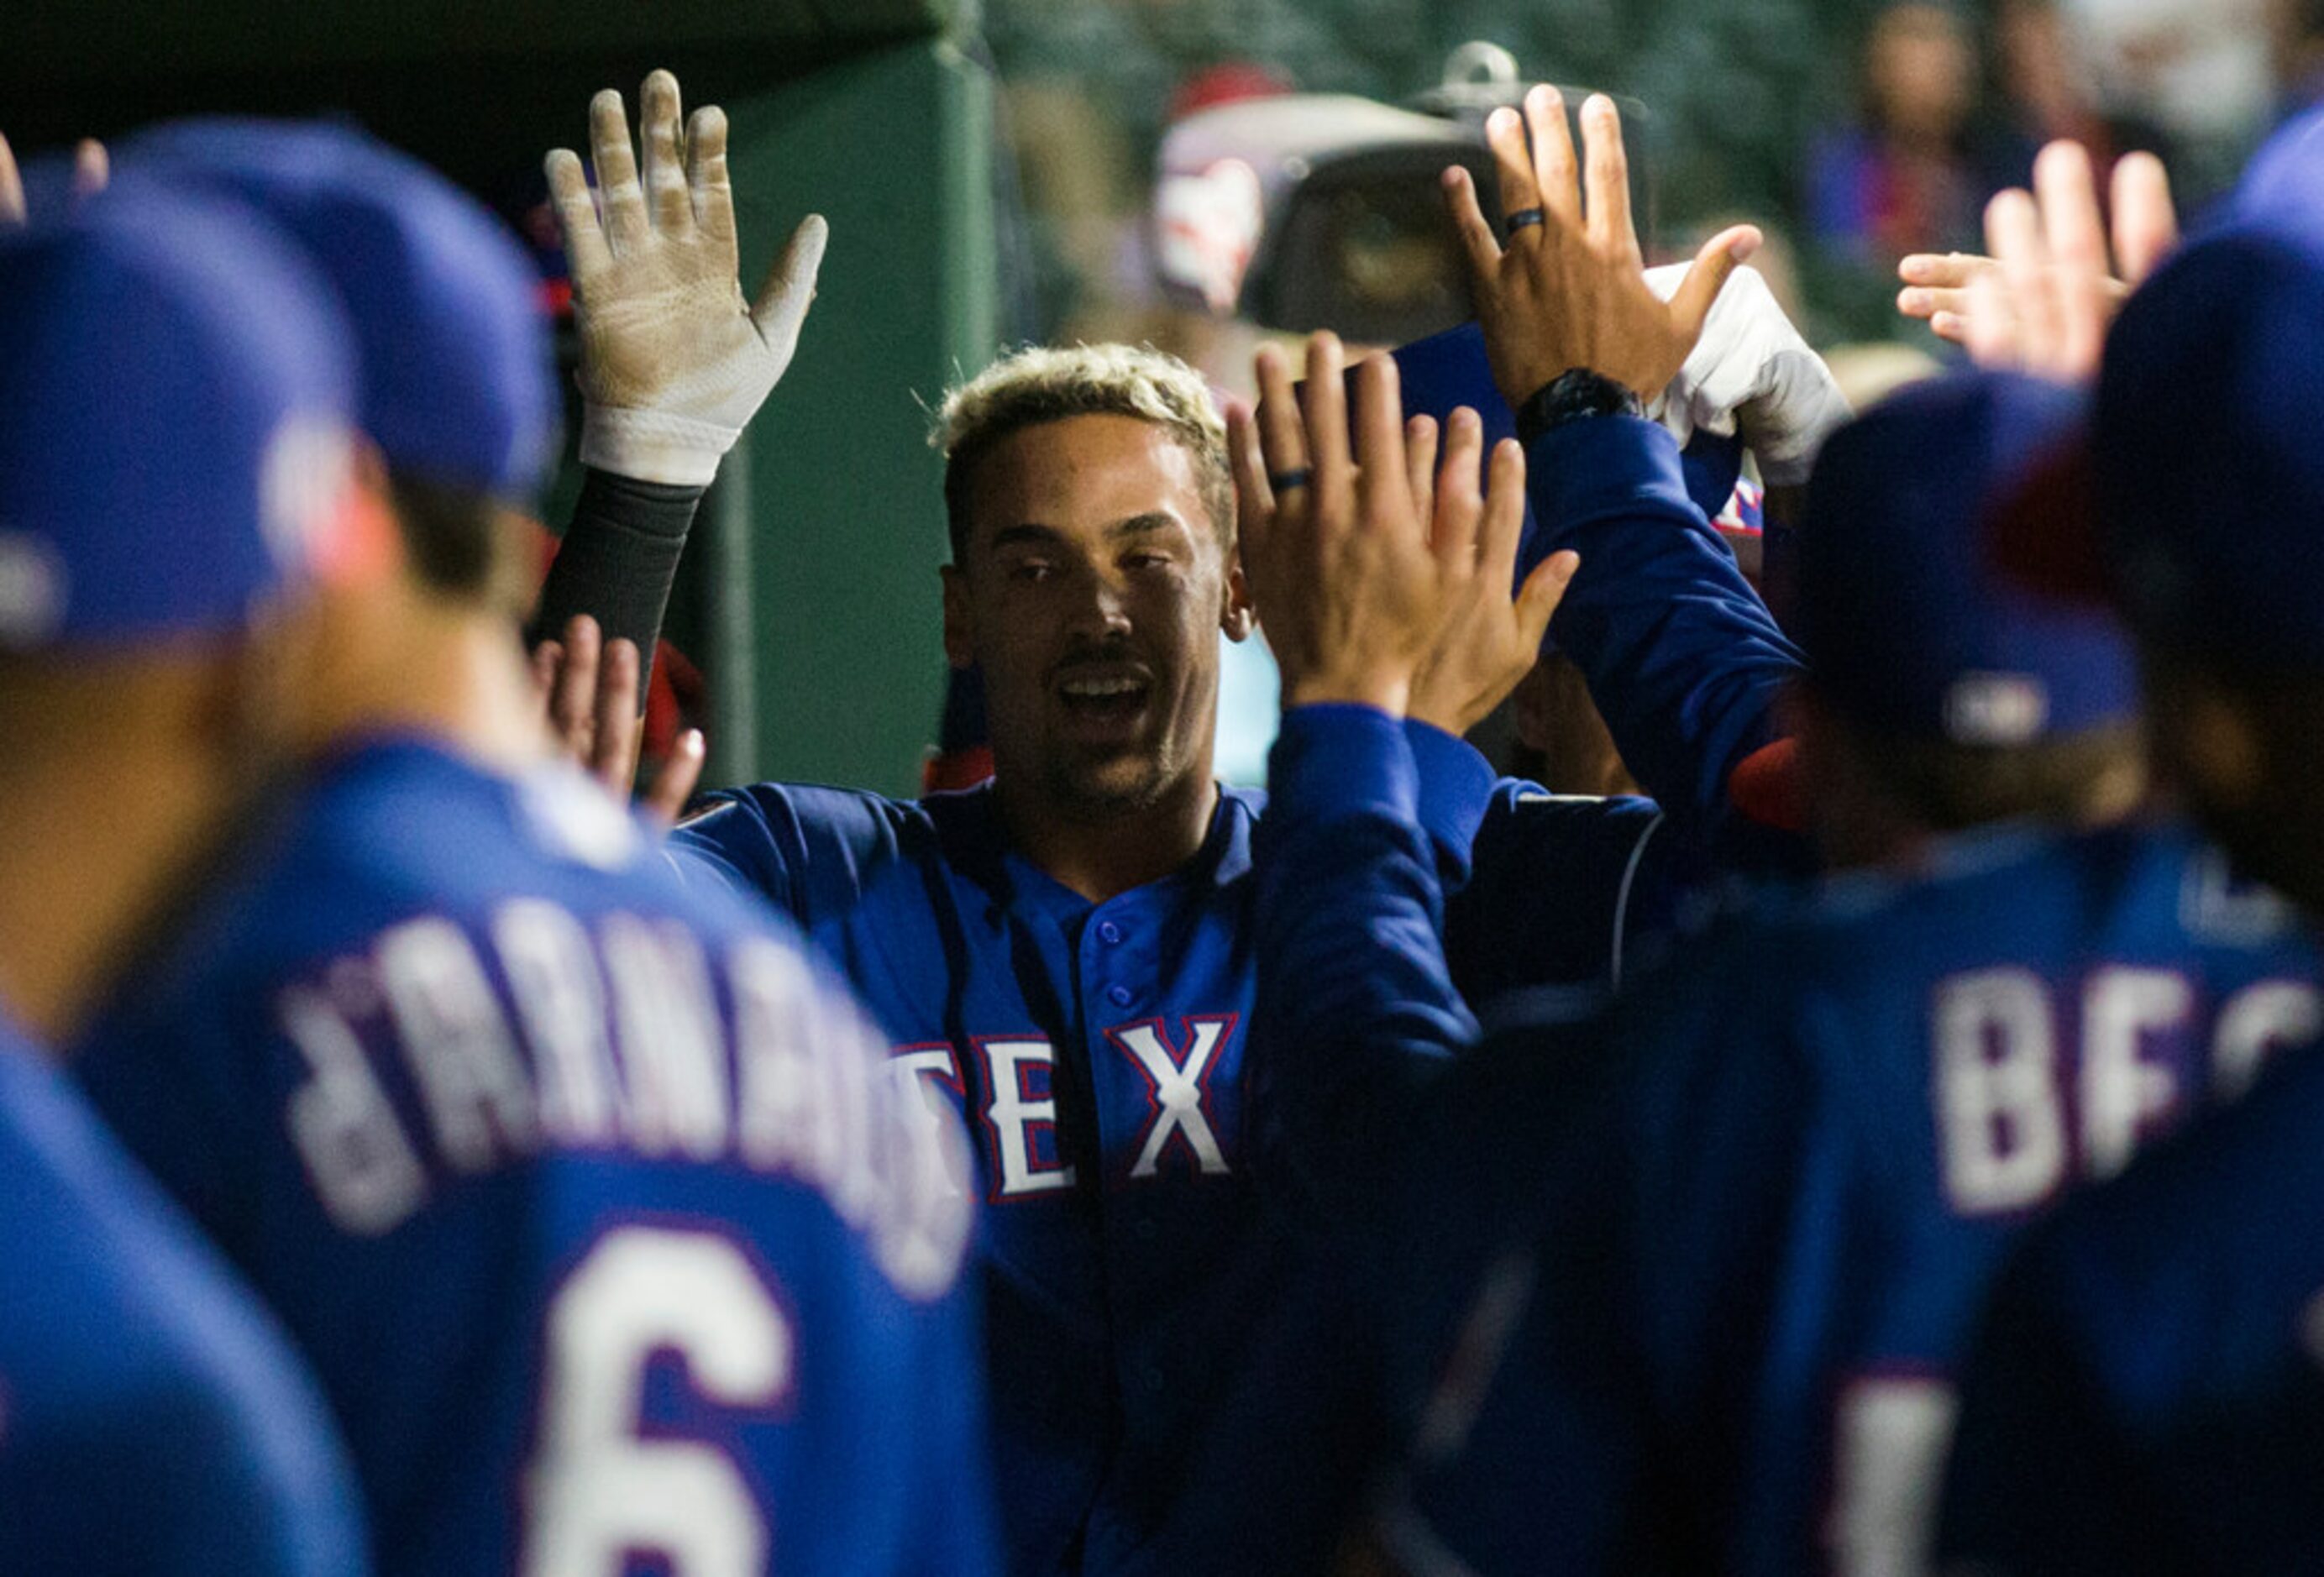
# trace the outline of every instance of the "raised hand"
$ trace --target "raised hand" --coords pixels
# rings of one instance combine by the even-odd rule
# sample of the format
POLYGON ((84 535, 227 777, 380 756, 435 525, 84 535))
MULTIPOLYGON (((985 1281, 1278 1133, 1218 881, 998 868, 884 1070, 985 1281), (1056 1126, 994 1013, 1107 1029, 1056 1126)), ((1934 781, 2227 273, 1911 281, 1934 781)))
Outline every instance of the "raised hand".
MULTIPOLYGON (((1437 638, 1414 677, 1406 715, 1457 735, 1467 733, 1507 697, 1536 663, 1548 626, 1580 563, 1572 550, 1553 555, 1531 573, 1513 598, 1511 592, 1524 524, 1526 462, 1521 447, 1510 440, 1495 446, 1484 493, 1478 492, 1483 423, 1474 411, 1460 407, 1450 417, 1442 477, 1434 488, 1431 542, 1444 605, 1437 638)), ((1434 435, 1424 430, 1409 436, 1433 455, 1434 435)))
POLYGON ((741 293, 734 208, 726 161, 727 121, 715 106, 697 110, 680 134, 679 85, 668 71, 656 70, 641 91, 641 152, 633 152, 622 98, 608 88, 590 105, 591 149, 599 187, 594 198, 578 156, 561 147, 548 153, 545 167, 576 291, 585 414, 580 452, 586 464, 641 480, 701 486, 714 478, 716 465, 788 366, 810 301, 828 233, 819 215, 801 221, 753 303, 741 293))
POLYGON ((1403 423, 1396 364, 1384 355, 1365 361, 1355 376, 1353 451, 1338 339, 1325 333, 1310 339, 1304 410, 1280 351, 1263 348, 1257 363, 1262 399, 1256 417, 1236 410, 1230 419, 1243 560, 1283 681, 1284 706, 1350 700, 1463 729, 1523 674, 1577 560, 1570 554, 1555 555, 1513 600, 1509 591, 1523 509, 1524 457, 1514 441, 1498 447, 1484 496, 1478 488, 1482 426, 1471 411, 1455 412, 1440 473, 1433 422, 1403 423))
MULTIPOLYGON (((641 713, 638 699, 641 666, 636 643, 625 639, 603 643, 597 622, 584 613, 568 622, 562 641, 544 641, 532 653, 532 674, 550 733, 560 752, 589 772, 618 798, 627 800, 632 793, 642 741, 641 713)), ((705 760, 705 742, 697 729, 680 733, 675 751, 638 807, 665 828, 673 824, 698 781, 705 760)))
POLYGON ((2077 382, 2095 371, 2098 346, 2119 305, 2177 245, 2178 231, 2166 171, 2151 153, 2129 153, 2116 162, 2111 182, 2112 263, 2088 154, 2079 144, 2060 140, 2046 146, 2035 161, 2034 194, 2017 190, 1999 194, 1987 208, 1987 238, 1991 254, 1914 254, 1900 261, 1899 312, 1929 320, 1932 332, 1967 346, 1982 364, 2026 368, 2077 382))
POLYGON ((1609 98, 1594 94, 1582 107, 1583 152, 1577 161, 1562 98, 1554 88, 1536 86, 1526 97, 1524 113, 1497 108, 1486 123, 1487 139, 1496 157, 1508 241, 1496 240, 1466 169, 1455 165, 1443 172, 1448 203, 1471 265, 1475 298, 1495 383, 1513 407, 1571 368, 1585 367, 1651 398, 1662 392, 1692 349, 1729 272, 1759 246, 1759 232, 1748 226, 1729 227, 1708 241, 1667 302, 1648 289, 1629 205, 1627 161, 1618 111, 1609 98))

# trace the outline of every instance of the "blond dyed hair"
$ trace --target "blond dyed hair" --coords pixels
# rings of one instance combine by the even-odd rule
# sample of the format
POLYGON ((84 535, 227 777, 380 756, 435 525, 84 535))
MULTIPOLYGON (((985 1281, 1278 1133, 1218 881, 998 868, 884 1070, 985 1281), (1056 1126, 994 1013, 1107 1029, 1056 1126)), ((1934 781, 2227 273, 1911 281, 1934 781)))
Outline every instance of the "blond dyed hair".
POLYGON ((967 484, 976 465, 999 443, 1025 429, 1077 416, 1107 414, 1129 417, 1164 428, 1194 459, 1201 496, 1222 548, 1234 541, 1235 503, 1224 421, 1201 374, 1179 358, 1149 347, 1105 343, 1065 347, 1028 346, 996 361, 973 378, 947 392, 930 440, 945 456, 945 498, 954 563, 963 562, 969 534, 967 484))

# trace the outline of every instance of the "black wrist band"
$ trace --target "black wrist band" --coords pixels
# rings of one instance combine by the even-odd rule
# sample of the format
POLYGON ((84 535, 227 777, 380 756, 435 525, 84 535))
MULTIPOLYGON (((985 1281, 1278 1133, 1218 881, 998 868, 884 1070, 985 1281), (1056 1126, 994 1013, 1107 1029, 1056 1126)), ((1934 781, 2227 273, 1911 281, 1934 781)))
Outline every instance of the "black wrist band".
POLYGON ((605 641, 626 638, 637 643, 641 658, 640 707, 644 706, 653 656, 679 560, 705 488, 644 482, 591 468, 586 470, 573 517, 548 576, 528 632, 528 644, 562 637, 566 622, 577 613, 596 617, 605 641))
POLYGON ((1644 408, 1633 390, 1589 368, 1576 366, 1566 371, 1536 391, 1515 412, 1516 435, 1529 448, 1536 438, 1570 421, 1586 418, 1618 414, 1641 416, 1644 408))

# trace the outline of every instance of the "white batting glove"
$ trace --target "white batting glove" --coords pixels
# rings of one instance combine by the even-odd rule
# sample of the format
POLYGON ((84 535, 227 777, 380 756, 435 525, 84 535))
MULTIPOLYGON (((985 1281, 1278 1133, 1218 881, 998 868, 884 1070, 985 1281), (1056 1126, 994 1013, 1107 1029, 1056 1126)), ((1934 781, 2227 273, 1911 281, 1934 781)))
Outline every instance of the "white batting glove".
MULTIPOLYGON (((1737 267, 1711 308, 1702 337, 1666 390, 1647 410, 1683 445, 1697 429, 1722 437, 1738 434, 1757 459, 1762 477, 1769 485, 1788 486, 1804 483, 1823 441, 1853 413, 1828 367, 1791 323, 1756 269, 1737 267)), ((1685 264, 1647 269, 1645 279, 1656 294, 1666 299, 1688 272, 1685 264)))
POLYGON ((755 303, 745 302, 738 278, 738 243, 726 161, 726 122, 715 106, 696 111, 680 150, 678 85, 669 72, 656 70, 641 88, 642 180, 619 93, 605 89, 590 105, 592 152, 599 184, 594 201, 580 160, 567 149, 553 150, 545 165, 575 288, 585 410, 579 451, 584 464, 636 480, 704 486, 790 363, 828 236, 823 218, 809 215, 790 238, 755 303))

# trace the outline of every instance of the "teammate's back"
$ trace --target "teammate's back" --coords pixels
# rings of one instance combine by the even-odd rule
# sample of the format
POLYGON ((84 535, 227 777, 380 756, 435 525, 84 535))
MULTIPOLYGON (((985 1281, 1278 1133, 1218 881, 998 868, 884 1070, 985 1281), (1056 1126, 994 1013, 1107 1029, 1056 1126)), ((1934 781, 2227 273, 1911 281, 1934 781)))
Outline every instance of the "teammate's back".
POLYGON ((475 202, 403 156, 343 128, 219 121, 157 129, 124 149, 123 169, 190 189, 225 189, 277 222, 328 275, 354 316, 364 432, 381 462, 359 503, 378 583, 318 600, 318 635, 296 681, 304 777, 251 833, 236 868, 89 1038, 85 1084, 143 1159, 259 1286, 315 1367, 354 1449, 383 1566, 412 1573, 603 1571, 641 1561, 687 1572, 981 1570, 989 1555, 972 1306, 956 1284, 972 1221, 949 1126, 884 1073, 881 1044, 786 924, 725 895, 687 889, 647 829, 569 767, 553 767, 519 642, 517 604, 552 395, 549 340, 524 254, 475 202))
MULTIPOLYGON (((2324 1526, 2323 1256, 2317 1250, 2324 1218, 2324 1058, 2314 1038, 2281 1056, 2235 1108, 2209 1117, 2037 1228, 2004 1271, 1966 1374, 1960 1430, 1946 1482, 1939 1551, 1964 1569, 1995 1572, 2312 1571, 2324 1526)), ((2255 165, 2226 221, 2165 264, 2127 302, 2109 336, 2096 401, 2090 449, 2100 536, 2157 705, 2153 746, 2195 814, 2244 863, 2298 901, 2310 926, 2324 908, 2324 846, 2315 799, 2324 672, 2314 520, 2324 493, 2311 434, 2324 405, 2324 261, 2315 224, 2324 160, 2313 117, 2294 124, 2255 165)))
POLYGON ((1569 1029, 1519 1031, 1452 1077, 1433 1157, 1445 1177, 1406 1229, 1448 1266, 1415 1279, 1472 1288, 1458 1307, 1398 1294, 1401 1385, 1415 1396, 1410 1494, 1395 1524, 1416 1554, 1444 1544, 1480 1570, 1519 1569, 1545 1522, 1573 1569, 1906 1570, 1923 1552, 1958 1365, 1977 1304, 2006 1241, 2065 1190, 2121 1169, 2136 1148, 2317 1022, 2316 958, 2278 899, 2228 881, 2220 859, 2186 834, 2126 818, 2141 790, 2128 645, 2098 613, 2034 599, 1993 577, 1980 529, 2077 429, 2076 399, 2017 378, 1954 378, 1898 399, 1832 438, 1811 490, 1800 578, 1803 639, 1816 669, 1800 706, 1802 745, 1828 852, 1860 867, 1738 915, 1650 977, 1576 1055, 1569 1029), (1528 1527, 1491 1507, 1518 1480, 1555 1485, 1558 1513, 1528 1527))
POLYGON ((2310 1570, 2324 1530, 2324 1400, 2318 1310, 2324 1277, 2324 1056, 2311 1041, 2291 1049, 2243 1102, 2156 1149, 2113 1185, 2091 1193, 2028 1234, 2004 1268, 1964 1374, 1961 1421, 1944 1488, 1941 1552, 1994 1572, 2291 1572, 2310 1570))
MULTIPOLYGON (((1416 1462, 1414 1522, 1476 1535, 1453 1506, 1476 1503, 1478 1473, 1556 1484, 1558 1544, 1586 1569, 1839 1568, 1918 1547, 1950 1415, 1949 1380, 1995 1260, 2034 1214, 2070 1185, 2118 1170, 2137 1144, 2223 1086, 2236 1087, 2317 1012, 2313 954, 2272 898, 2226 884, 2218 855, 2181 834, 2128 827, 2061 840, 2017 828, 1957 841, 1923 880, 1844 879, 1817 897, 1735 918, 1653 977, 1605 1030, 1618 1060, 1607 1069, 1548 1031, 1513 1033, 1455 1074, 1433 1134, 1489 1157, 1463 1163, 1424 1212, 1471 1224, 1432 1250, 1483 1291, 1456 1312, 1403 1298, 1397 1339, 1407 1386, 1511 1277, 1543 1290, 1498 1340, 1502 1371, 1454 1446, 1416 1462), (1575 1472, 1538 1412, 1548 1396, 1564 1404, 1590 1471, 1575 1472), (1598 1378, 1577 1392, 1560 1370, 1587 1361, 1598 1378)), ((1524 1538, 1508 1546, 1458 1547, 1482 1570, 1508 1570, 1524 1538)))
POLYGON ((254 1280, 309 1355, 350 1436, 388 1571, 583 1570, 626 1548, 657 1553, 687 1571, 979 1569, 984 1527, 974 1325, 956 1278, 971 1221, 950 1132, 886 1075, 879 1042, 778 924, 678 881, 642 828, 578 775, 557 767, 504 779, 418 740, 380 740, 341 757, 268 831, 254 869, 217 898, 180 950, 93 1039, 81 1065, 93 1098, 254 1280))

